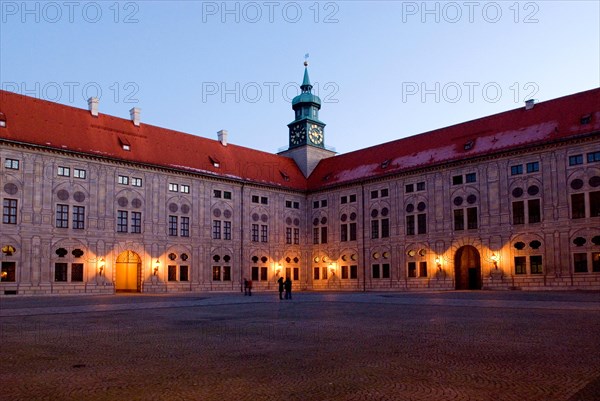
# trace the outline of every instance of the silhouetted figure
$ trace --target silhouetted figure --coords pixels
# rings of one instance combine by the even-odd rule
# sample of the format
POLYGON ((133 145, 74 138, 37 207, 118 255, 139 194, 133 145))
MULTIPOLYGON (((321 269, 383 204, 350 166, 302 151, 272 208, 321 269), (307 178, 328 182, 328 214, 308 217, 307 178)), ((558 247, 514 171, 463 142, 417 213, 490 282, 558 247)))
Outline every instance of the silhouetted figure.
POLYGON ((252 294, 252 280, 248 280, 248 285, 247 283, 248 291, 248 296, 251 296, 252 294))
POLYGON ((279 284, 278 290, 279 288, 279 299, 281 300, 283 299, 284 283, 283 277, 281 277, 277 280, 278 286, 279 284))
POLYGON ((248 296, 248 281, 245 277, 243 280, 244 292, 245 297, 247 294, 248 296))
POLYGON ((284 283, 285 291, 285 299, 292 299, 292 281, 288 275, 284 283))

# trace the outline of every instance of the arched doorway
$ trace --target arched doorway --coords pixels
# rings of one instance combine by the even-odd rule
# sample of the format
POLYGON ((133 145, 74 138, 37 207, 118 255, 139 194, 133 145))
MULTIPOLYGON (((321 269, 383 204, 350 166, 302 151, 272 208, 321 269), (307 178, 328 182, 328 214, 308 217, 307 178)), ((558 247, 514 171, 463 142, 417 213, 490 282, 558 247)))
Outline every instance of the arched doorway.
POLYGON ((116 262, 116 283, 115 288, 117 291, 132 292, 139 292, 141 289, 141 258, 134 252, 127 250, 118 255, 116 262))
POLYGON ((455 255, 455 281, 457 290, 477 290, 482 288, 481 264, 480 259, 480 255, 475 247, 467 245, 458 249, 455 255))

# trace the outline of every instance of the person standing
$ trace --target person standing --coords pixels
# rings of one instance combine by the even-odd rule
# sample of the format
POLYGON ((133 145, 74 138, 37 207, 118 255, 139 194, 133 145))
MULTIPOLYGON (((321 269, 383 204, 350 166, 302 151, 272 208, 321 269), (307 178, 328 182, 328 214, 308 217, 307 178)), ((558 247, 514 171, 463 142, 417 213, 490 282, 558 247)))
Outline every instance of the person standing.
POLYGON ((281 300, 283 299, 284 283, 283 277, 279 277, 279 279, 277 280, 278 286, 279 284, 278 290, 279 288, 279 299, 281 300))
POLYGON ((252 294, 252 280, 248 280, 247 284, 248 290, 248 296, 251 296, 252 294))
POLYGON ((285 288, 285 299, 292 299, 292 281, 289 276, 287 276, 284 284, 285 288))
POLYGON ((248 281, 245 277, 243 280, 244 292, 244 296, 246 296, 248 292, 248 281))

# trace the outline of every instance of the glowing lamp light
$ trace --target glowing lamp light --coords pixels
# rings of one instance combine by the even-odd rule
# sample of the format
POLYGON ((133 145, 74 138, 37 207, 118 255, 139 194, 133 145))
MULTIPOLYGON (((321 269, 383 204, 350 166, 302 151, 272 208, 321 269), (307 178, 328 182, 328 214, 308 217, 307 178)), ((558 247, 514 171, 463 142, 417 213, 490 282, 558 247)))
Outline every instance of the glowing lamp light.
POLYGON ((158 273, 159 268, 160 264, 160 261, 157 259, 154 264, 155 264, 153 272, 153 274, 155 277, 158 273))
POLYGON ((98 275, 101 276, 103 272, 105 265, 105 260, 102 258, 100 258, 98 262, 98 275))
POLYGON ((494 253, 493 252, 490 259, 491 259, 493 264, 496 270, 497 268, 498 270, 498 256, 494 253))
POLYGON ((440 270, 442 269, 441 260, 439 256, 437 258, 436 256, 435 262, 438 268, 438 270, 442 271, 440 270))

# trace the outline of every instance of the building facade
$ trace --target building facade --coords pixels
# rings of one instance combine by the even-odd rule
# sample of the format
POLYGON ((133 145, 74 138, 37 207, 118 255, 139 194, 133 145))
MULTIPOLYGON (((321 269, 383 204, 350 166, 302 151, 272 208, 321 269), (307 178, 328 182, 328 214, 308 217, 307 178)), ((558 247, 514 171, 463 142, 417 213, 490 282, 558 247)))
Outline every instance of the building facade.
POLYGON ((99 114, 97 99, 90 99, 88 110, 69 107, 0 90, 0 145, 3 218, 0 234, 0 295, 107 293, 118 291, 163 292, 238 291, 244 278, 252 279, 256 290, 275 290, 278 277, 291 277, 297 290, 397 290, 531 289, 535 290, 600 289, 600 88, 525 107, 338 156, 325 147, 325 124, 319 119, 320 99, 314 95, 306 69, 300 95, 291 102, 295 115, 289 127, 289 150, 276 155, 230 144, 224 130, 213 140, 142 124, 139 110, 133 108, 130 120, 99 114))

